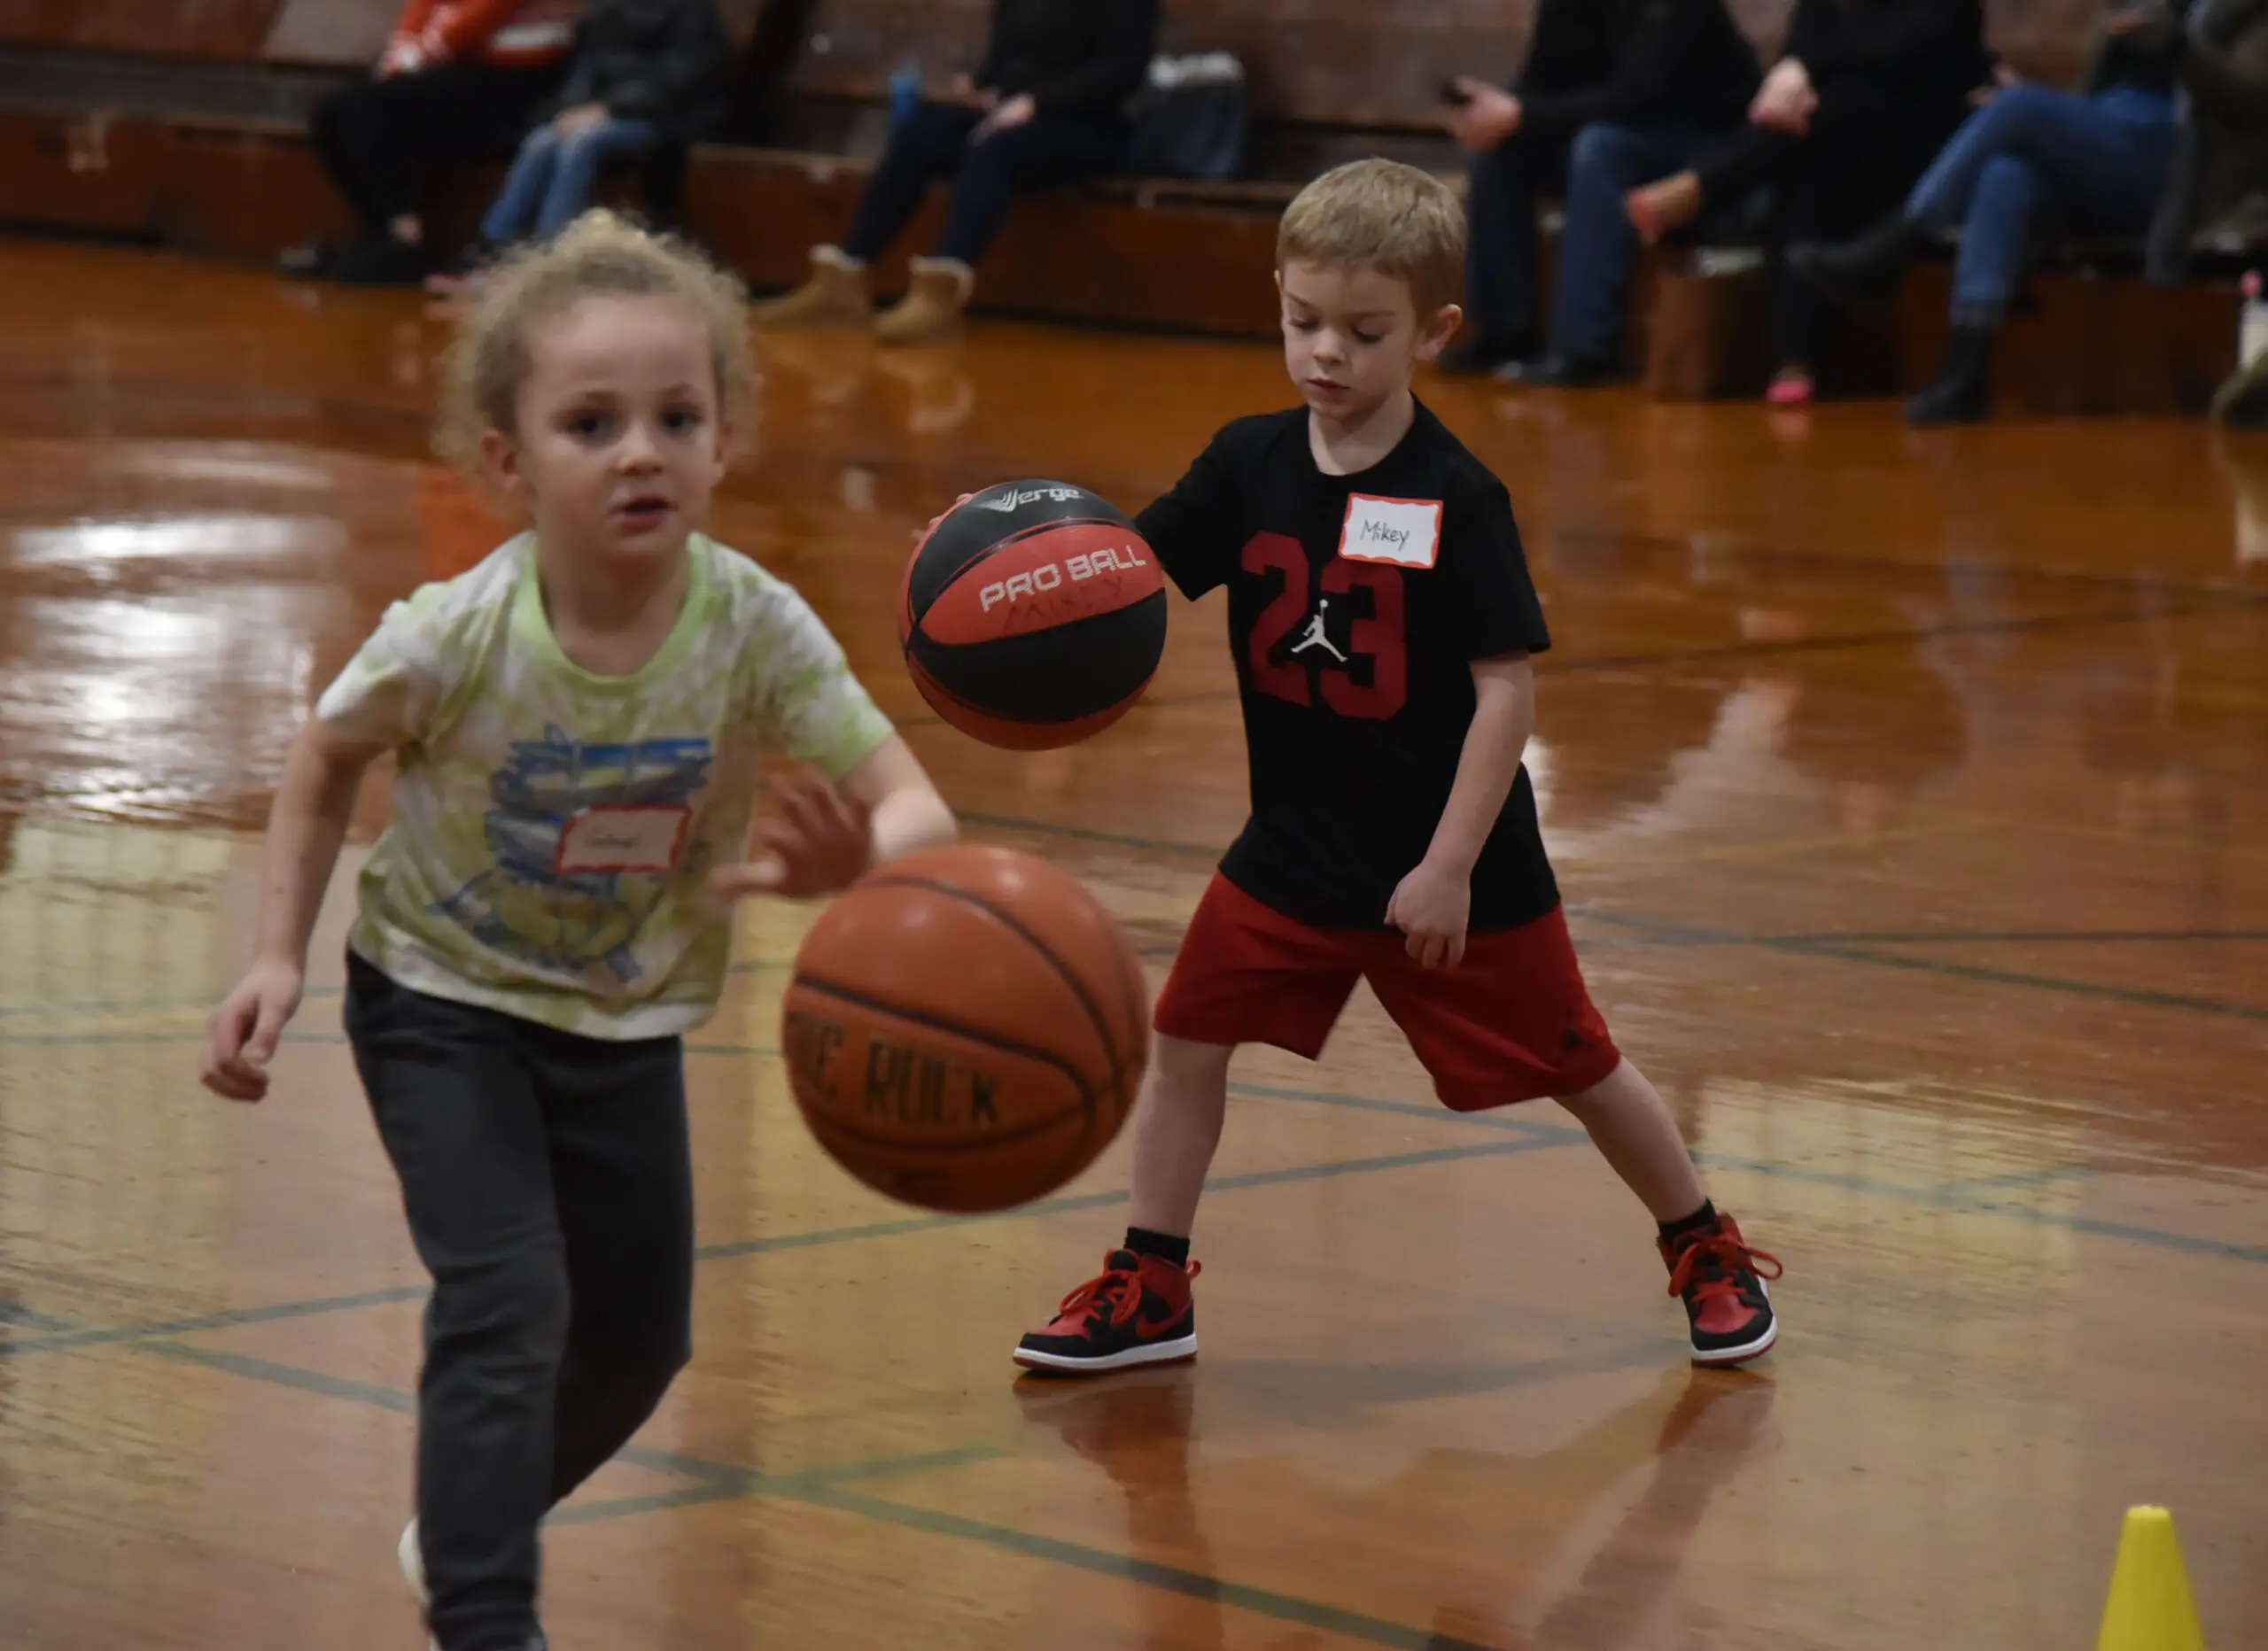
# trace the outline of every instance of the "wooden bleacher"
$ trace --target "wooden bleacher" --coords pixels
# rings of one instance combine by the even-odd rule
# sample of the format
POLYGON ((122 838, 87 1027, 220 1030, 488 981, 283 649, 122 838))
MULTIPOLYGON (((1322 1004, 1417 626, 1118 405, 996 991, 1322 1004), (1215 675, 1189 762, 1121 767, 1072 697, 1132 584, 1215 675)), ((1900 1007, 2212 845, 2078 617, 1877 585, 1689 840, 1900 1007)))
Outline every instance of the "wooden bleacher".
MULTIPOLYGON (((0 0, 0 221, 31 229, 104 235, 227 257, 264 260, 288 244, 350 227, 304 141, 307 112, 325 91, 361 72, 381 44, 399 0, 0 0)), ((1168 0, 1165 50, 1236 51, 1250 72, 1258 178, 1230 186, 1129 179, 1022 204, 983 272, 979 302, 995 311, 1070 322, 1263 337, 1274 327, 1270 272, 1276 213, 1301 181, 1342 158, 1382 152, 1452 173, 1461 159, 1439 130, 1438 86, 1449 71, 1507 78, 1522 57, 1530 0, 1168 0)), ((799 279, 809 244, 840 234, 886 130, 887 79, 910 57, 935 81, 974 66, 983 48, 988 0, 725 0, 727 20, 745 50, 729 140, 696 148, 688 176, 686 225, 764 291, 799 279)), ((2034 285, 2039 311, 2013 327, 2002 374, 2005 403, 2031 410, 2152 412, 2196 407, 2234 361, 2238 298, 2225 284, 2164 289, 2080 270, 2046 274, 2034 285)), ((1674 254, 1643 273, 1635 309, 1634 363, 1651 355, 1656 392, 1674 396, 1748 393, 1757 379, 1753 283, 1702 281, 1674 254), (1713 349, 1697 352, 1687 335, 1697 323, 1714 327, 1713 349)), ((1852 329, 1831 367, 1847 389, 1876 392, 1912 387, 1933 368, 1944 329, 1942 275, 1914 282, 1893 326, 1852 329)), ((2082 58, 2093 0, 1994 0, 1993 43, 2027 74, 2068 81, 2082 58)), ((436 181, 431 213, 443 237, 466 236, 498 174, 477 167, 436 181)), ((1792 0, 1733 0, 1735 12, 1768 53, 1792 0)), ((942 210, 935 201, 877 280, 892 291, 942 210)))

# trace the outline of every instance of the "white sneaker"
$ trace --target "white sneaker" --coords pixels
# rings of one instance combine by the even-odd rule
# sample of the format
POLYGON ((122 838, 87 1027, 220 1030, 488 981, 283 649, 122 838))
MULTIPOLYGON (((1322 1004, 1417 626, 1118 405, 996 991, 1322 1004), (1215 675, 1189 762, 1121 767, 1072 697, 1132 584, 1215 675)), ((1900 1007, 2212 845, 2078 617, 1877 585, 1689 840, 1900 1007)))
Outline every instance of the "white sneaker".
MULTIPOLYGON (((398 1545, 397 1554, 399 1566, 405 1583, 422 1610, 430 1605, 430 1596, 426 1583, 420 1544, 418 1521, 414 1516, 405 1527, 398 1545)), ((437 1639, 429 1638, 429 1651, 441 1651, 437 1639)))
POLYGON ((402 1576, 408 1589, 421 1608, 430 1606, 430 1596, 426 1582, 419 1539, 419 1523, 414 1516, 405 1527, 400 1540, 397 1556, 402 1576))
MULTIPOLYGON (((408 1587, 422 1609, 430 1607, 430 1595, 426 1582, 420 1543, 418 1522, 414 1516, 405 1527, 398 1546, 397 1555, 401 1574, 408 1587)), ((529 1643, 528 1651, 548 1651, 548 1642, 540 1633, 529 1643)), ((430 1651, 441 1651, 437 1639, 429 1639, 430 1651)))

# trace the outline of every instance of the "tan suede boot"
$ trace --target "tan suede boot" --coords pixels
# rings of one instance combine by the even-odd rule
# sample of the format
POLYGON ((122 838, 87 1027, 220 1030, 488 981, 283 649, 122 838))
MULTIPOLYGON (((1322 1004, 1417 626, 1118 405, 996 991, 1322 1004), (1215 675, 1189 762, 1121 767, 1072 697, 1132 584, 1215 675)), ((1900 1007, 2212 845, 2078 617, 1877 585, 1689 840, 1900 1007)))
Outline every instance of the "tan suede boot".
POLYGON ((915 258, 911 262, 912 283, 905 297, 881 317, 874 326, 878 341, 889 345, 909 345, 934 342, 957 334, 974 288, 974 271, 967 265, 953 260, 915 258))
POLYGON ((868 291, 866 267, 829 244, 812 249, 810 276, 804 284, 781 298, 753 305, 750 314, 753 323, 762 329, 782 329, 803 327, 865 328, 872 321, 872 305, 868 291))

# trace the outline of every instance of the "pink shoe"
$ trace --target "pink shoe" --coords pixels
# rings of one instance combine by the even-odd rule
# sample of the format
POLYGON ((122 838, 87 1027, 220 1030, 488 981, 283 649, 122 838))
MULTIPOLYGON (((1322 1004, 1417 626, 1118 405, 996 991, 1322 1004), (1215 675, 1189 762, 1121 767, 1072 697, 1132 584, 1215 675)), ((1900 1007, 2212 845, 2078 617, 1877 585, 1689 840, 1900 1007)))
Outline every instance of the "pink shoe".
POLYGON ((1625 195, 1626 214, 1643 243, 1650 246, 1658 244, 1666 233, 1666 225, 1662 214, 1648 188, 1633 189, 1625 195))
POLYGON ((1815 391, 1814 380, 1807 375, 1796 374, 1775 378, 1767 389, 1766 399, 1768 404, 1781 407, 1808 406, 1814 399, 1815 391))

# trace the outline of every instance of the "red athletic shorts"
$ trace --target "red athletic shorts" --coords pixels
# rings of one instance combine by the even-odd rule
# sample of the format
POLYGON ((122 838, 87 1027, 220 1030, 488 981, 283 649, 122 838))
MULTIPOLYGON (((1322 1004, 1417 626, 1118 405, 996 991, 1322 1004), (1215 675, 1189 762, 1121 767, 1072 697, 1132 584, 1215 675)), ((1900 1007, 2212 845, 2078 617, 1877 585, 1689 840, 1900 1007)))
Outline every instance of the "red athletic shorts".
POLYGON ((1366 980, 1433 1079, 1439 1099, 1454 1111, 1476 1111, 1534 1098, 1577 1095, 1608 1078, 1622 1058, 1588 995, 1560 909, 1517 929, 1469 935, 1462 961, 1454 967, 1426 969, 1410 957, 1401 933, 1322 929, 1301 923, 1253 898, 1217 873, 1200 903, 1156 1004, 1153 1021, 1159 1034, 1212 1044, 1268 1043, 1312 1061, 1319 1056, 1359 977, 1366 980))

